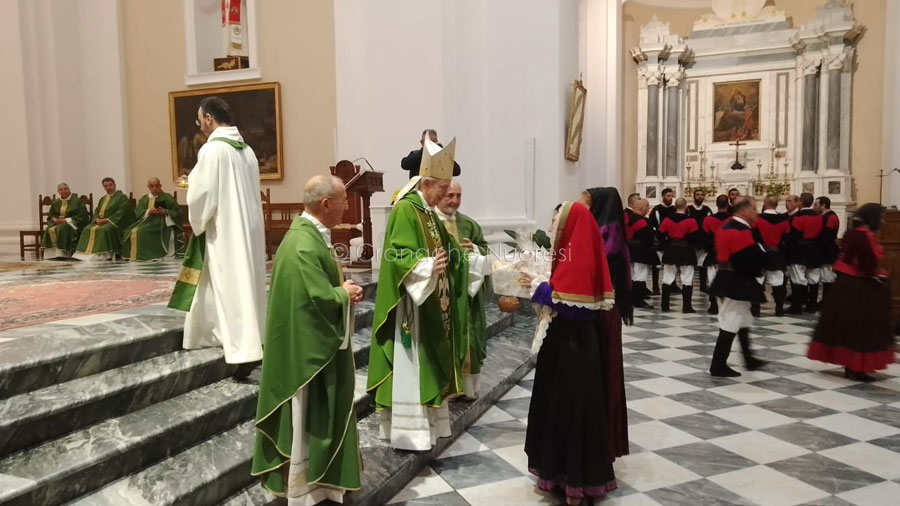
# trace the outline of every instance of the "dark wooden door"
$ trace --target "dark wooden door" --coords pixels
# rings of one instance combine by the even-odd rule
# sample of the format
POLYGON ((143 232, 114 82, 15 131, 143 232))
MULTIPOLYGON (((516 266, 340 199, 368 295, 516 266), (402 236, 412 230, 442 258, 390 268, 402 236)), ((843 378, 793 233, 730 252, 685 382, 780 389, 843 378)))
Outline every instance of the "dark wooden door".
POLYGON ((900 321, 900 211, 894 211, 888 210, 885 215, 885 219, 878 233, 878 239, 884 247, 885 256, 884 254, 883 266, 888 272, 888 277, 891 289, 892 299, 892 314, 894 321, 900 321))

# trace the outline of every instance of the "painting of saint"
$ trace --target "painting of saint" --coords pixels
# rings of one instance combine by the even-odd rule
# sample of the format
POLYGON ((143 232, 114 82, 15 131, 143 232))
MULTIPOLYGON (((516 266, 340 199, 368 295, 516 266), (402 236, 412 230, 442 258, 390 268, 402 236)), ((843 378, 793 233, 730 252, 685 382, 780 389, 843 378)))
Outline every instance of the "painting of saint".
POLYGON ((759 125, 759 103, 760 79, 750 81, 743 81, 714 83, 714 90, 713 109, 714 113, 713 136, 713 142, 733 142, 737 140, 745 141, 760 140, 759 125))
POLYGON ((262 83, 256 84, 173 92, 169 93, 170 131, 173 164, 172 173, 174 180, 190 173, 197 161, 197 153, 207 140, 196 123, 199 104, 204 97, 216 95, 222 98, 229 104, 235 123, 246 142, 253 150, 258 159, 261 179, 283 179, 282 138, 280 112, 280 83, 262 83))

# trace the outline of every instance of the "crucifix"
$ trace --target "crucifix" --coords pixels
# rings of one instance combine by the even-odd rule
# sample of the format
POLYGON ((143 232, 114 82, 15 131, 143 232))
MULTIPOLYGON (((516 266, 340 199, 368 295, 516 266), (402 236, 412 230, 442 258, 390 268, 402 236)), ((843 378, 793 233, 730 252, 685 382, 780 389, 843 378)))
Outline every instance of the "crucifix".
POLYGON ((733 165, 732 163, 731 170, 743 170, 744 165, 740 163, 739 158, 739 147, 747 143, 740 143, 741 139, 739 138, 734 142, 728 145, 735 146, 735 161, 733 165))

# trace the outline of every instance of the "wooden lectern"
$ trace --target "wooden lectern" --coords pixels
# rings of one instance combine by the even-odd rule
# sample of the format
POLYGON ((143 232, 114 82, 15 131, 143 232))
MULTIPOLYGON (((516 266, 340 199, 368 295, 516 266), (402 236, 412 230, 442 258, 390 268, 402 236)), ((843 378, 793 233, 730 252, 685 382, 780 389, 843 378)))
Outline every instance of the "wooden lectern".
POLYGON ((884 248, 884 258, 881 265, 888 271, 888 282, 891 289, 892 299, 892 316, 896 325, 900 320, 900 211, 894 210, 887 210, 885 214, 882 224, 877 234, 879 240, 884 248))
MULTIPOLYGON (((331 173, 344 181, 348 199, 348 208, 343 217, 344 224, 352 224, 363 223, 363 248, 358 262, 354 262, 353 267, 370 267, 373 254, 372 243, 372 226, 370 208, 370 198, 373 193, 383 191, 383 173, 374 171, 360 171, 360 167, 347 160, 341 160, 334 166, 330 167, 331 173)), ((339 225, 333 232, 332 237, 334 244, 342 244, 349 252, 349 240, 355 236, 353 227, 343 227, 339 225)))

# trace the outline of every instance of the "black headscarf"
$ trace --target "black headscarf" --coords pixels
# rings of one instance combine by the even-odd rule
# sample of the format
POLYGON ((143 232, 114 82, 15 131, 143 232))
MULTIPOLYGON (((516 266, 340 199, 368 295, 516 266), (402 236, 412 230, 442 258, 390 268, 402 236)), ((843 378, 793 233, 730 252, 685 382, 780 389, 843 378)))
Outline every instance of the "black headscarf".
POLYGON ((622 201, 617 190, 612 187, 599 187, 586 190, 590 195, 591 199, 590 210, 603 234, 605 251, 615 292, 615 303, 625 324, 630 326, 633 322, 633 306, 631 294, 631 274, 630 257, 625 236, 625 221, 622 201))

